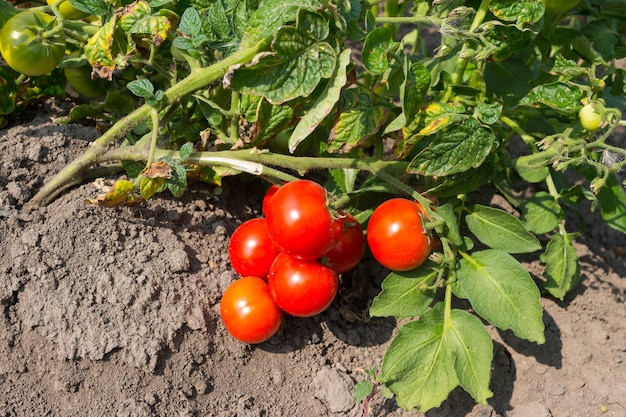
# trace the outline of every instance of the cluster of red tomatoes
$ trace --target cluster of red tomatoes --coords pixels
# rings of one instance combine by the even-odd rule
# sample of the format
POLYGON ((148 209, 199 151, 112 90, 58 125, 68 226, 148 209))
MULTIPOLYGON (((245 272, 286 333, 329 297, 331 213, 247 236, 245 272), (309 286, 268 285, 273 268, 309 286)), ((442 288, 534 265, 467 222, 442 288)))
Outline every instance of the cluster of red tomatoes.
POLYGON ((326 191, 322 186, 310 180, 297 180, 281 186, 272 186, 266 194, 263 203, 264 216, 243 222, 235 231, 229 242, 228 251, 232 267, 241 277, 230 285, 223 294, 220 306, 221 317, 228 331, 237 339, 246 343, 259 343, 268 339, 278 331, 285 313, 297 317, 308 317, 321 313, 333 302, 339 287, 339 274, 347 272, 356 266, 364 255, 367 241, 373 256, 384 266, 392 270, 408 270, 417 267, 427 259, 431 251, 430 238, 424 227, 424 212, 422 206, 409 200, 398 198, 386 201, 375 210, 368 223, 366 239, 360 224, 351 214, 330 209, 326 191))

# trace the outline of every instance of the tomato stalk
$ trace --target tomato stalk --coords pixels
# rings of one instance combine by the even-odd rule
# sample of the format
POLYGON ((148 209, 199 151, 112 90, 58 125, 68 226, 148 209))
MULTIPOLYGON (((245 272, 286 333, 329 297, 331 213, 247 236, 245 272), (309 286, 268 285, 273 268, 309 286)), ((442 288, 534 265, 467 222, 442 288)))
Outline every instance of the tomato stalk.
MULTIPOLYGON (((468 51, 467 44, 464 44, 459 54, 452 74, 451 75, 451 81, 448 86, 443 97, 443 101, 447 102, 451 99, 453 87, 459 85, 462 79, 462 77, 468 64, 469 60, 464 53, 468 51)), ((475 31, 483 22, 487 14, 488 10, 489 0, 482 0, 480 5, 475 15, 469 30, 470 33, 475 31)))
MULTIPOLYGON (((39 192, 28 202, 27 206, 48 204, 57 196, 72 185, 73 178, 100 161, 100 157, 109 149, 109 145, 137 126, 149 119, 154 107, 145 104, 140 107, 116 123, 89 147, 85 152, 63 168, 60 172, 41 188, 39 192)), ((272 36, 262 40, 254 46, 240 50, 220 61, 208 67, 194 70, 189 76, 172 86, 164 92, 163 106, 176 102, 180 97, 205 87, 224 76, 230 67, 237 64, 248 62, 260 52, 267 50, 270 45, 272 36)))

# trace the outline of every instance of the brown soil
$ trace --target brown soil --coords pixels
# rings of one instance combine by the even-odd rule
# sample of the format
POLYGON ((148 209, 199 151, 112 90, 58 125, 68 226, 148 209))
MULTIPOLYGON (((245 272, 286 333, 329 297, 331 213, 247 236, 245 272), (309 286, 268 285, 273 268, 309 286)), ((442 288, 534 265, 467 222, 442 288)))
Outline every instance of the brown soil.
MULTIPOLYGON (((20 209, 46 180, 86 147, 98 135, 93 127, 56 125, 51 116, 65 113, 69 105, 52 101, 0 132, 0 416, 202 416, 275 417, 360 416, 364 410, 351 399, 354 382, 363 378, 360 369, 377 367, 398 325, 393 319, 366 319, 367 303, 376 293, 385 272, 370 262, 342 279, 342 296, 326 313, 312 319, 288 319, 281 333, 262 345, 248 347, 229 336, 218 317, 220 294, 236 276, 229 266, 226 248, 229 235, 240 222, 259 214, 263 185, 229 177, 218 200, 207 185, 194 184, 181 200, 160 196, 139 207, 104 209, 85 204, 84 200, 100 193, 93 183, 76 187, 46 207, 27 213, 20 209), (365 281, 367 286, 359 293, 354 291, 365 281)), ((476 405, 462 390, 455 390, 441 408, 427 412, 428 417, 494 416, 529 417, 626 417, 626 237, 605 227, 595 215, 586 215, 586 229, 574 214, 569 229, 579 228, 583 235, 576 247, 581 260, 583 283, 564 303, 544 298, 547 343, 539 346, 519 340, 510 333, 491 330, 495 343, 491 389, 495 394, 487 406, 476 405)), ((373 400, 371 416, 420 416, 418 412, 401 410, 392 401, 379 396, 373 400)), ((535 276, 541 277, 541 264, 534 260, 526 265, 535 276)))

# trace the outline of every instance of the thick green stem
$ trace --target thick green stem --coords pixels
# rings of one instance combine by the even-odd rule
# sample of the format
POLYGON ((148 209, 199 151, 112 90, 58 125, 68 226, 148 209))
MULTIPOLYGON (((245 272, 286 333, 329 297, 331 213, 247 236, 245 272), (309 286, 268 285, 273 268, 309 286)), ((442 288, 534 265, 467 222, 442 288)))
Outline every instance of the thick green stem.
MULTIPOLYGON (((90 146, 88 150, 66 166, 53 178, 27 203, 26 208, 30 206, 48 204, 57 196, 66 189, 75 184, 74 178, 100 161, 100 156, 109 149, 109 145, 125 135, 129 131, 148 120, 154 108, 145 104, 120 120, 90 146)), ((171 87, 163 93, 165 98, 164 102, 168 105, 175 102, 182 97, 192 92, 205 87, 223 77, 231 66, 248 62, 260 52, 267 50, 272 38, 266 38, 253 47, 243 49, 208 67, 195 70, 187 77, 171 87)), ((147 159, 145 154, 143 159, 147 159)))

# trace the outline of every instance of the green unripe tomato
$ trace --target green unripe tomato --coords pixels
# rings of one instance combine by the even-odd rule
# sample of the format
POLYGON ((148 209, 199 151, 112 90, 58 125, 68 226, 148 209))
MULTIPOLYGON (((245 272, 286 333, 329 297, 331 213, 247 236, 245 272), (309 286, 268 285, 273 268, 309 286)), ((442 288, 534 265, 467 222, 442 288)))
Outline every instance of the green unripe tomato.
POLYGON ((57 66, 65 54, 66 44, 66 39, 63 32, 48 33, 58 25, 56 19, 52 16, 43 12, 27 10, 19 13, 7 20, 0 33, 0 52, 8 65, 16 71, 29 76, 37 76, 49 73, 57 66))
POLYGON ((545 8, 547 14, 555 15, 565 13, 572 9, 578 4, 580 0, 542 0, 544 4, 545 8))
MULTIPOLYGON (((65 0, 58 6, 60 14, 64 18, 72 20, 76 20, 84 18, 90 15, 89 14, 77 9, 73 6, 71 4, 68 0, 65 0)), ((48 5, 51 5, 57 2, 57 0, 46 0, 48 5)))
POLYGON ((599 113, 597 111, 593 104, 585 104, 579 112, 579 119, 582 126, 587 130, 592 132, 596 130, 600 127, 602 120, 602 115, 599 113))
POLYGON ((107 91, 107 82, 101 79, 91 80, 91 67, 87 65, 88 66, 74 67, 70 67, 64 68, 64 74, 67 80, 74 90, 81 95, 88 98, 96 98, 105 95, 107 91))

